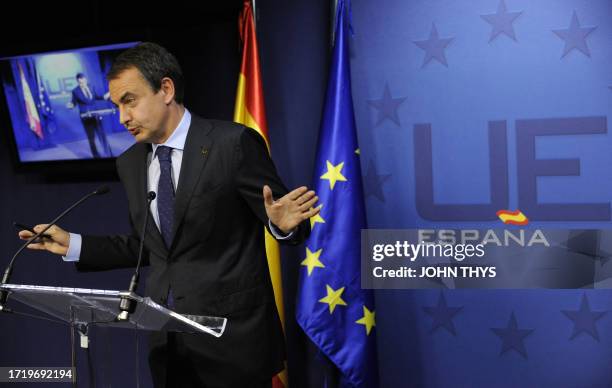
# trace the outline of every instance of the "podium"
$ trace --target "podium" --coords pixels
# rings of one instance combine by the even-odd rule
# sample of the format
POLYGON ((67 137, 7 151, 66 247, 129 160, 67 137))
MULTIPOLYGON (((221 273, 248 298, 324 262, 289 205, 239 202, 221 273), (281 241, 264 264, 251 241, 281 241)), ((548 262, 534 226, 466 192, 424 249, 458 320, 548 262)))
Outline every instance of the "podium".
MULTIPOLYGON (((74 331, 81 333, 81 347, 88 347, 88 339, 86 335, 90 325, 149 331, 162 331, 203 334, 210 335, 217 338, 221 337, 225 331, 228 319, 220 317, 180 314, 156 303, 148 297, 142 297, 126 291, 55 287, 30 285, 2 284, 0 288, 9 292, 9 301, 17 301, 43 313, 55 319, 68 323, 72 329, 72 367, 76 368, 74 331), (127 320, 122 321, 117 319, 119 312, 119 304, 122 297, 126 297, 136 302, 136 309, 127 320)), ((76 385, 76 372, 72 381, 76 385)))
POLYGON ((0 290, 9 291, 9 300, 14 300, 73 325, 87 325, 92 324, 122 328, 128 328, 149 331, 171 331, 189 333, 203 333, 217 337, 222 337, 227 323, 227 318, 195 315, 182 315, 154 302, 150 298, 123 291, 54 287, 27 285, 4 284, 0 286, 0 290), (124 296, 135 301, 137 305, 135 312, 131 314, 128 321, 116 321, 119 312, 118 308, 120 300, 124 296))
POLYGON ((106 109, 101 109, 89 110, 85 112, 80 114, 81 119, 82 118, 94 118, 99 119, 101 120, 103 116, 109 115, 113 115, 117 112, 115 108, 104 108, 106 109))

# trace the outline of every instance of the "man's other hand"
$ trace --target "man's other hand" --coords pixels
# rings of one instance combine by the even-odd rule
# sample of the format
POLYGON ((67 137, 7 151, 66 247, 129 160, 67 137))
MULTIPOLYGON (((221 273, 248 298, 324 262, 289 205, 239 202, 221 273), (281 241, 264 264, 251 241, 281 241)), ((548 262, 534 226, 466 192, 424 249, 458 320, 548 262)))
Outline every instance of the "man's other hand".
POLYGON ((322 206, 321 204, 313 209, 313 205, 318 201, 318 197, 313 190, 309 191, 307 187, 303 186, 294 190, 277 200, 274 200, 272 192, 269 186, 264 185, 263 190, 264 203, 267 215, 270 221, 284 233, 288 234, 302 222, 318 214, 322 206))

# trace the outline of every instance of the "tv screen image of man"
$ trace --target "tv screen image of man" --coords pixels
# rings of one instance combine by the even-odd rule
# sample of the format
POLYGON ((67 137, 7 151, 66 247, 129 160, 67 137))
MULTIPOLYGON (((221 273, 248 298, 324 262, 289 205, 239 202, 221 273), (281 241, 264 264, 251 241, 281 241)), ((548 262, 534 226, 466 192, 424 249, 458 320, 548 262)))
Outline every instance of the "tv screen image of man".
MULTIPOLYGON (((263 138, 255 131, 237 123, 203 119, 183 106, 184 81, 181 69, 175 57, 162 47, 153 43, 142 43, 118 55, 108 75, 110 98, 119 110, 121 122, 135 138, 136 143, 117 158, 117 171, 127 194, 131 224, 136 227, 131 235, 91 236, 69 233, 55 225, 46 232, 52 237, 28 247, 61 255, 65 261, 74 261, 80 271, 98 271, 135 266, 138 252, 140 228, 148 211, 151 215, 145 239, 144 264, 150 266, 144 294, 182 314, 228 317, 227 329, 221 338, 204 335, 156 332, 150 335, 149 363, 155 387, 270 387, 272 377, 282 369, 285 349, 281 323, 276 309, 264 245, 264 225, 280 243, 299 244, 310 234, 309 218, 319 213, 318 198, 314 191, 301 187, 288 192, 278 175, 263 138), (157 195, 147 209, 147 191, 155 191, 157 195)), ((22 240, 32 236, 31 232, 21 231, 19 235, 22 240)), ((33 230, 39 231, 45 225, 36 225, 33 230)))
POLYGON ((87 137, 93 158, 98 158, 102 157, 102 153, 98 150, 95 139, 97 138, 106 157, 113 157, 103 126, 100 121, 102 110, 98 109, 97 101, 102 100, 108 100, 110 97, 110 93, 100 94, 93 85, 90 85, 86 76, 83 72, 75 75, 79 85, 72 89, 72 100, 67 103, 67 107, 71 109, 77 106, 79 110, 79 114, 87 137))

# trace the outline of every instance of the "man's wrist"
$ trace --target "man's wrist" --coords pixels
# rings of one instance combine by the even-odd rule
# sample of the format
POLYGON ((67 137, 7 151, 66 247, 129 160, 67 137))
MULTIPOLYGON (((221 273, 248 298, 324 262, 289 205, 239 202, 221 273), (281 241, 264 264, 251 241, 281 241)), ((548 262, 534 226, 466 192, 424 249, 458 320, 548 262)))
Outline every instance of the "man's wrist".
POLYGON ((61 256, 63 260, 69 262, 75 262, 79 261, 80 257, 82 242, 82 236, 79 234, 69 233, 69 243, 67 252, 65 256, 61 256))
POLYGON ((268 223, 269 224, 269 228, 272 234, 276 239, 281 240, 286 240, 291 238, 294 234, 297 229, 297 227, 287 232, 285 232, 280 228, 274 224, 273 224, 270 219, 268 223))

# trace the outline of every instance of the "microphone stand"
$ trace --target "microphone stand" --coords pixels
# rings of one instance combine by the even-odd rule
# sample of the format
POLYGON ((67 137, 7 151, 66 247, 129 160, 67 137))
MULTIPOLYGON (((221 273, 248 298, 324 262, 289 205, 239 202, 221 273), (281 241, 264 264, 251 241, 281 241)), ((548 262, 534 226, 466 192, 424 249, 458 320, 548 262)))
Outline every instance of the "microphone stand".
MULTIPOLYGON (((102 186, 83 197, 59 215, 53 220, 43 229, 28 239, 17 251, 12 258, 5 270, 1 281, 0 282, 0 286, 8 283, 12 274, 14 264, 16 259, 28 245, 37 239, 75 208, 93 196, 109 193, 110 189, 108 186, 102 186)), ((4 290, 0 290, 0 312, 4 311, 8 296, 8 291, 4 290)))
POLYGON ((128 295, 121 296, 119 307, 120 312, 117 317, 117 321, 126 321, 129 319, 129 315, 135 311, 136 305, 135 301, 129 297, 137 290, 139 279, 139 272, 143 255, 144 243, 147 228, 151 202, 156 198, 156 192, 150 191, 147 195, 147 206, 145 214, 143 226, 141 232, 138 259, 134 275, 132 276, 128 291, 128 295))

